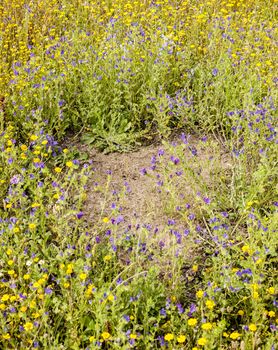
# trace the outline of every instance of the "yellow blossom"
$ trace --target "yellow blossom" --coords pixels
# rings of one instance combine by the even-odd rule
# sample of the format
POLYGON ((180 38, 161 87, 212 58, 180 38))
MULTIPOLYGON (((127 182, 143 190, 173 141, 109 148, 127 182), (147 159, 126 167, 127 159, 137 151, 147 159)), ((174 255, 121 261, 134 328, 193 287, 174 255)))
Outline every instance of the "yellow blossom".
POLYGON ((199 338, 197 342, 198 345, 205 346, 207 343, 207 339, 203 337, 201 338, 199 338))
POLYGON ((235 331, 230 334, 230 338, 234 340, 238 339, 240 337, 240 333, 239 333, 235 331))
POLYGON ((207 308, 211 310, 214 308, 215 304, 216 303, 212 300, 207 300, 205 304, 206 304, 207 308))
POLYGON ((196 264, 192 266, 192 268, 193 272, 197 272, 198 270, 198 264, 197 266, 196 264))
POLYGON ((200 290, 196 292, 196 297, 198 298, 202 298, 204 295, 204 291, 200 290))
POLYGON ((250 324, 249 326, 249 330, 253 332, 255 332, 257 330, 257 326, 254 324, 250 324))
POLYGON ((212 324, 208 322, 203 324, 202 324, 201 328, 204 330, 211 330, 212 328, 212 324))
POLYGON ((81 273, 80 272, 79 277, 83 282, 87 277, 87 274, 85 273, 81 273))
POLYGON ((167 333, 164 337, 164 338, 166 341, 170 341, 174 339, 174 335, 170 333, 167 333))
POLYGON ((34 223, 30 223, 29 225, 29 229, 32 230, 36 228, 36 224, 34 223))
POLYGON ((106 332, 103 332, 101 335, 104 340, 106 340, 110 338, 111 337, 110 333, 106 332))
POLYGON ((184 343, 186 339, 186 336, 184 335, 179 335, 177 338, 177 342, 180 343, 184 343))
POLYGON ((7 333, 3 335, 3 339, 8 340, 12 337, 9 335, 11 334, 7 333))
POLYGON ((8 294, 4 294, 1 299, 3 302, 8 301, 10 297, 8 294))
POLYGON ((33 328, 34 327, 32 323, 30 322, 26 322, 24 326, 24 329, 27 331, 31 331, 33 328))
POLYGON ((269 287, 267 290, 270 295, 274 295, 275 293, 275 288, 273 287, 269 287))
POLYGON ((196 326, 197 322, 197 319, 193 318, 190 318, 190 320, 189 318, 187 322, 189 326, 194 326, 192 327, 196 326))
POLYGON ((33 135, 30 136, 30 140, 32 141, 36 141, 38 138, 38 136, 37 136, 33 134, 33 135))
POLYGON ((109 301, 114 301, 115 298, 114 297, 112 294, 109 294, 107 298, 109 301))

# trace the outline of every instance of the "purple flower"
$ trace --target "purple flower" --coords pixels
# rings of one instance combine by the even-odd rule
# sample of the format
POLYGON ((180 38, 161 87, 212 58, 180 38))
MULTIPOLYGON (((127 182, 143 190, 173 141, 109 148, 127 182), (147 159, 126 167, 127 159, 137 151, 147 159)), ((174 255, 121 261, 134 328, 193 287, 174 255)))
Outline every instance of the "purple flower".
POLYGON ((45 294, 49 295, 52 294, 52 289, 48 287, 44 289, 45 294))
POLYGON ((142 175, 146 175, 147 173, 147 172, 146 168, 142 168, 140 171, 140 172, 142 175))
POLYGON ((174 158, 176 157, 172 156, 170 158, 172 162, 176 165, 180 162, 179 158, 174 158))
POLYGON ((165 152, 164 151, 163 149, 159 149, 158 152, 158 156, 163 156, 165 152))
POLYGON ((76 215, 78 219, 81 219, 83 217, 84 213, 81 211, 76 215))
POLYGON ((10 179, 10 183, 13 184, 18 184, 20 181, 21 180, 20 175, 15 175, 10 179))
POLYGON ((176 306, 178 310, 179 314, 180 314, 184 313, 184 309, 180 303, 179 303, 177 304, 176 305, 176 306))
POLYGON ((216 68, 215 67, 212 71, 212 75, 215 76, 218 74, 218 69, 216 68))
POLYGON ((211 198, 205 197, 203 199, 206 204, 210 204, 211 200, 209 199, 211 198))
POLYGON ((175 224, 175 220, 171 219, 168 220, 168 225, 174 225, 175 224))

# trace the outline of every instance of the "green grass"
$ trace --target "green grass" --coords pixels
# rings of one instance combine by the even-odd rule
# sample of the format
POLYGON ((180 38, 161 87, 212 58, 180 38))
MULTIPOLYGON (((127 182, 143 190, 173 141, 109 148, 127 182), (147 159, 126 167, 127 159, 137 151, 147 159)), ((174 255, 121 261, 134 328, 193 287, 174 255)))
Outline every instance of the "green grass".
POLYGON ((276 345, 278 321, 277 230, 277 83, 275 59, 275 37, 276 1, 201 2, 135 2, 110 1, 82 3, 53 1, 49 3, 7 0, 1 8, 0 66, 0 349, 7 349, 187 349, 257 349, 274 350, 276 345), (174 131, 194 134, 194 142, 182 136, 178 145, 165 141, 150 167, 148 159, 141 176, 149 176, 160 193, 160 203, 167 220, 158 231, 146 221, 137 226, 135 221, 122 216, 121 209, 128 195, 123 189, 116 198, 110 185, 114 175, 108 175, 106 186, 97 190, 103 191, 109 211, 96 210, 100 214, 92 223, 86 215, 86 198, 93 190, 90 185, 95 177, 94 164, 72 147, 61 146, 67 135, 78 135, 87 143, 107 152, 128 151, 149 140, 166 139, 174 131))

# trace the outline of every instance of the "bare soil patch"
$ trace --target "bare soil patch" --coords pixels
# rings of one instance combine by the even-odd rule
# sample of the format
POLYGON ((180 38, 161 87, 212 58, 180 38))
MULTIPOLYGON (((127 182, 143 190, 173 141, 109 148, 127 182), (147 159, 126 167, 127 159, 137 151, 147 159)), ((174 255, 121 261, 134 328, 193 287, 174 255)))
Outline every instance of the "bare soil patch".
MULTIPOLYGON (((92 161, 93 173, 88 185, 87 198, 84 212, 89 223, 96 224, 105 217, 117 219, 113 215, 121 216, 120 220, 129 225, 135 226, 138 225, 160 230, 167 227, 169 218, 165 210, 165 197, 163 202, 157 183, 155 176, 143 175, 143 169, 147 169, 147 173, 152 173, 148 169, 153 165, 152 161, 153 157, 158 157, 160 151, 164 149, 163 145, 152 145, 141 147, 139 150, 127 153, 114 153, 106 154, 79 144, 75 144, 78 148, 89 153, 89 157, 92 161)), ((194 149, 195 145, 198 145, 198 159, 202 161, 214 158, 214 149, 201 148, 198 138, 189 137, 189 145, 185 146, 194 149)), ((177 181, 176 187, 181 194, 185 199, 192 194, 192 188, 190 183, 180 185, 177 181)), ((224 168, 228 169, 230 167, 228 154, 223 150, 221 158, 221 163, 224 168)), ((203 176, 210 181, 210 174, 208 170, 200 167, 198 162, 195 171, 198 173, 202 172, 203 176)), ((184 222, 176 219, 175 226, 176 229, 183 229, 184 222)), ((180 138, 176 138, 172 144, 181 144, 182 142, 180 138)), ((171 154, 164 154, 164 157, 170 158, 171 154)))

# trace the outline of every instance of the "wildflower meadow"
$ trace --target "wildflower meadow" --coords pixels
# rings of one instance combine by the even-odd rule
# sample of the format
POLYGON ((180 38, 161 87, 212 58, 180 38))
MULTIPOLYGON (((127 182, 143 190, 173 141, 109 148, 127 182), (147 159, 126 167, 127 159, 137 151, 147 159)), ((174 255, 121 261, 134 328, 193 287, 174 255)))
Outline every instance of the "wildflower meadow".
POLYGON ((97 349, 273 350, 277 349, 278 309, 278 228, 277 73, 277 0, 101 0, 1 0, 0 8, 0 349, 92 350, 97 349))

